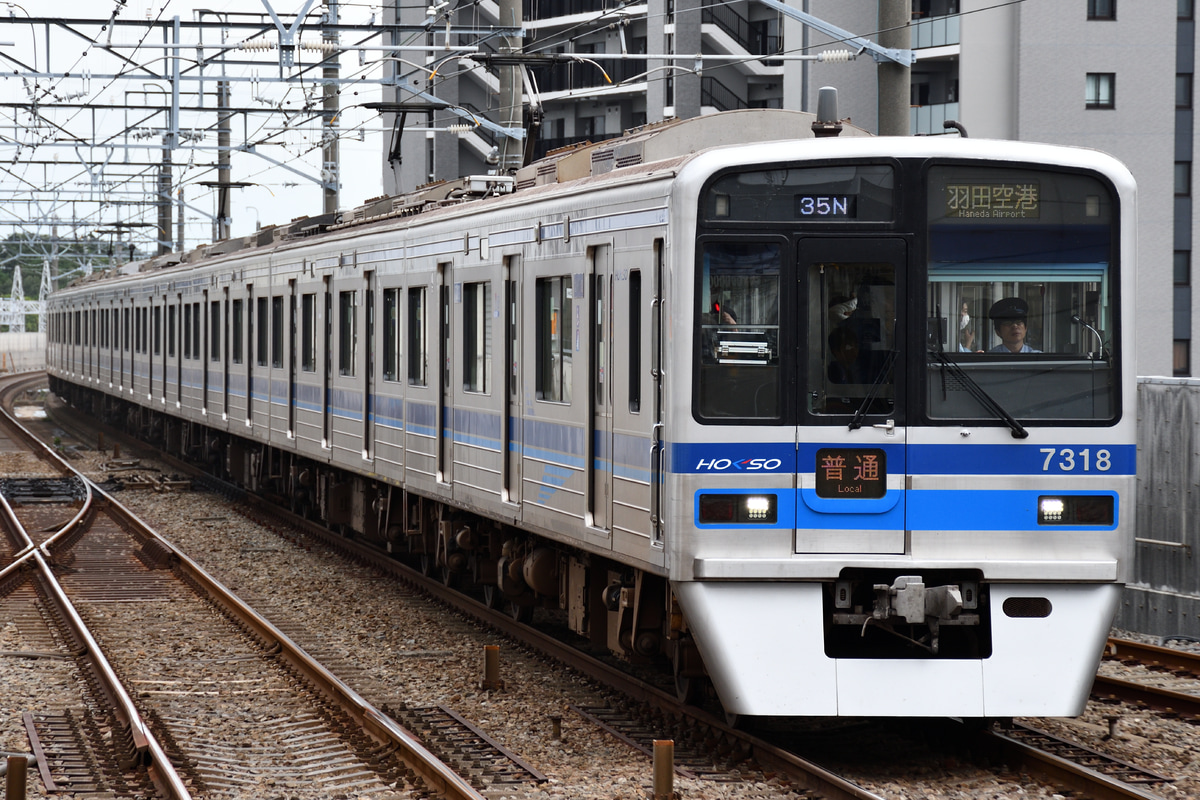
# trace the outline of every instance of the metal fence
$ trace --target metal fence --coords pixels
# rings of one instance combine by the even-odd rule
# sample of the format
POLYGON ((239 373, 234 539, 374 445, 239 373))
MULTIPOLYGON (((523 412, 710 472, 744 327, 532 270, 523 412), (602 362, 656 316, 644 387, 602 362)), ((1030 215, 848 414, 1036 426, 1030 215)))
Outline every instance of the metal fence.
POLYGON ((1138 386, 1138 457, 1135 567, 1116 620, 1119 627, 1159 636, 1184 635, 1200 638, 1200 573, 1194 560, 1200 544, 1200 465, 1198 431, 1200 424, 1200 380, 1142 377, 1138 386))

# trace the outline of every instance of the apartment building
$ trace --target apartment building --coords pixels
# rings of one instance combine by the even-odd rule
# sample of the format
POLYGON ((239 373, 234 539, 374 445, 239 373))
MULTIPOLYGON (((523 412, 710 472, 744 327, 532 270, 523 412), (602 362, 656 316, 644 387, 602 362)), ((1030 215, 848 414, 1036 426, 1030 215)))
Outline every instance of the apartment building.
MULTIPOLYGON (((1114 154, 1129 166, 1139 182, 1139 326, 1137 330, 1138 375, 1200 376, 1200 314, 1193 311, 1193 243, 1199 242, 1193 211, 1193 79, 1195 63, 1194 0, 1024 0, 911 0, 910 132, 914 135, 960 135, 943 127, 946 119, 958 121, 971 137, 1015 139, 1092 147, 1114 154)), ((771 107, 814 111, 819 87, 838 87, 841 116, 870 131, 879 129, 878 65, 870 52, 801 20, 804 13, 871 41, 879 41, 879 5, 895 0, 848 2, 841 0, 654 0, 629 4, 611 0, 523 0, 524 37, 521 46, 526 61, 525 95, 534 111, 522 121, 535 131, 529 152, 534 156, 577 141, 610 138, 627 129, 673 116, 684 118, 736 108, 771 107)), ((395 193, 433 180, 494 170, 500 134, 477 120, 501 120, 501 65, 487 70, 477 61, 433 55, 396 63, 397 103, 446 102, 456 108, 404 112, 405 128, 384 158, 385 190, 395 193)), ((502 43, 487 31, 499 23, 500 7, 492 0, 424 5, 409 1, 389 9, 400 24, 426 25, 421 44, 477 47, 482 52, 500 52, 502 43)))

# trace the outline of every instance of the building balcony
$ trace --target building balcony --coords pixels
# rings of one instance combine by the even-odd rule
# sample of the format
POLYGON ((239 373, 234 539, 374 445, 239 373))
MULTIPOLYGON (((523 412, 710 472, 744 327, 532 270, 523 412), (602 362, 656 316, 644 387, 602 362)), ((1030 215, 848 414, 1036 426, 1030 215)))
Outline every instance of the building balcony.
POLYGON ((943 124, 945 120, 955 120, 959 118, 959 103, 953 103, 933 104, 910 107, 910 131, 912 135, 920 135, 941 134, 946 133, 943 124))
POLYGON ((915 50, 920 49, 960 44, 960 17, 956 15, 946 15, 912 20, 910 27, 911 35, 911 48, 915 50))

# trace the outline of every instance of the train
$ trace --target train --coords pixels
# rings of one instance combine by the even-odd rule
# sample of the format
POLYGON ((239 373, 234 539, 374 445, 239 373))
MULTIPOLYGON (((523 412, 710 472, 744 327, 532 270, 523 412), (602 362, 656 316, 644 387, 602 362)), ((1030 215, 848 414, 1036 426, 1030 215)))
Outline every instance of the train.
POLYGON ((1136 477, 1134 331, 1136 185, 1113 157, 1085 148, 956 137, 876 137, 848 126, 833 136, 800 111, 742 110, 643 126, 614 139, 567 148, 508 175, 477 175, 94 274, 50 295, 47 358, 51 390, 69 404, 340 532, 371 543, 521 619, 547 614, 594 645, 630 662, 668 668, 682 699, 717 698, 729 717, 934 717, 977 719, 1081 714, 1131 565, 1136 477))

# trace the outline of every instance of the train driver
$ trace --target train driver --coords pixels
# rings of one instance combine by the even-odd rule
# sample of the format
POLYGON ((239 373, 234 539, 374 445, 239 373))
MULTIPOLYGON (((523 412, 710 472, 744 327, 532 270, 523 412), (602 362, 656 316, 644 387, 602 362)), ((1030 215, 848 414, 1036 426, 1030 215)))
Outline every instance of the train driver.
POLYGON ((1028 307, 1025 301, 1016 297, 1002 298, 992 305, 988 314, 993 323, 994 330, 1001 340, 1000 344, 992 348, 989 352, 996 353, 1038 353, 1043 352, 1033 348, 1026 342, 1028 307))

